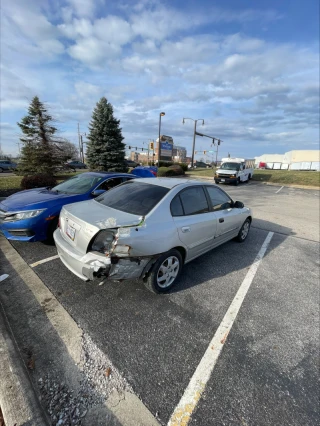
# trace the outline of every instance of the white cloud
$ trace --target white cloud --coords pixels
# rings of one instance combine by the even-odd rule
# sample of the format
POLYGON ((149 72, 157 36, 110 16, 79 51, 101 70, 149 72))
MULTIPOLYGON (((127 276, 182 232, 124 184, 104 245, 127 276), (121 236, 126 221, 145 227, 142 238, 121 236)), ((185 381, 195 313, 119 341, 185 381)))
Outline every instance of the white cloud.
POLYGON ((118 45, 102 41, 94 37, 82 39, 68 49, 70 56, 83 62, 89 66, 96 68, 101 68, 105 66, 107 59, 114 58, 118 56, 121 52, 121 47, 118 45))
MULTIPOLYGON (((103 1, 79 0, 62 0, 53 4, 47 0, 41 1, 10 0, 3 5, 1 34, 2 60, 6 65, 1 73, 1 100, 4 115, 3 122, 10 124, 14 113, 20 119, 34 95, 39 95, 41 100, 47 101, 62 128, 71 134, 79 121, 85 129, 96 102, 104 95, 113 104, 116 115, 120 120, 127 143, 156 137, 158 112, 164 110, 163 130, 174 137, 175 141, 191 148, 192 129, 181 124, 182 116, 203 117, 206 121, 205 131, 220 138, 230 146, 272 145, 277 143, 294 144, 302 138, 314 141, 317 134, 319 109, 318 84, 319 54, 311 43, 303 47, 303 42, 288 44, 271 42, 261 36, 251 37, 250 25, 258 23, 270 25, 282 17, 274 10, 228 10, 208 5, 204 8, 186 4, 178 10, 153 0, 144 0, 110 5, 103 1)), ((205 146, 208 141, 200 139, 196 142, 205 146)), ((8 133, 14 131, 4 127, 8 133)))
POLYGON ((80 17, 93 17, 95 13, 97 6, 102 3, 100 0, 67 0, 67 1, 71 8, 74 14, 80 17))
POLYGON ((108 17, 95 20, 93 24, 87 19, 75 19, 69 23, 59 25, 59 29, 63 35, 75 41, 68 49, 70 56, 88 65, 94 67, 104 66, 107 60, 111 58, 119 57, 122 51, 121 47, 130 41, 133 34, 129 23, 122 19, 116 16, 108 16, 108 17))
POLYGON ((96 20, 94 24, 94 31, 96 35, 99 39, 122 46, 132 40, 133 32, 129 23, 123 19, 116 16, 108 16, 108 17, 96 20))

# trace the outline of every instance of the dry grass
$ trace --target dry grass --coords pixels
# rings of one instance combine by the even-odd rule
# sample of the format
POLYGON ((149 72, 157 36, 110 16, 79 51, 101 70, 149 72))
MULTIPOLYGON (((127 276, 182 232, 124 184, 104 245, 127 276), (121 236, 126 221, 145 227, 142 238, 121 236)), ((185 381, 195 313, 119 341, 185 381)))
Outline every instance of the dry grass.
MULTIPOLYGON (((254 170, 253 180, 261 182, 277 183, 285 185, 287 184, 294 185, 301 185, 319 187, 320 185, 320 172, 312 171, 302 171, 280 170, 254 170)), ((213 177, 215 170, 209 169, 196 169, 191 171, 189 169, 186 175, 193 176, 213 177)))
POLYGON ((255 170, 253 180, 261 182, 277 183, 285 185, 288 184, 304 185, 309 186, 320 187, 320 172, 312 171, 302 171, 280 170, 255 170))

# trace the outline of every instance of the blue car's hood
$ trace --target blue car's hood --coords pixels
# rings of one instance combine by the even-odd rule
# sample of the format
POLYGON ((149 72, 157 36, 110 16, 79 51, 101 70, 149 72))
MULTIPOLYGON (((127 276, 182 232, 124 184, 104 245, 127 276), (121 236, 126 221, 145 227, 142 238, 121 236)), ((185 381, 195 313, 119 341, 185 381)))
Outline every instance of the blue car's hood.
POLYGON ((59 193, 51 191, 46 188, 38 188, 30 190, 21 191, 11 196, 4 200, 0 204, 0 208, 1 208, 7 211, 26 210, 45 208, 51 207, 57 204, 61 204, 61 205, 70 203, 87 198, 84 194, 69 194, 59 193))

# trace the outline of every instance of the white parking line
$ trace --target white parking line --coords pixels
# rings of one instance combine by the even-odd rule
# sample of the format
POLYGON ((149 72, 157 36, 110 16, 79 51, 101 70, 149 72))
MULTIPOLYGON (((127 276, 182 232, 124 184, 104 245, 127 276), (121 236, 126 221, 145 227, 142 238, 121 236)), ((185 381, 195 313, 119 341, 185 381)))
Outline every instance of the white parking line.
POLYGON ((168 422, 168 426, 187 426, 190 420, 192 414, 199 401, 214 368, 225 342, 235 320, 260 264, 263 257, 274 234, 273 232, 269 232, 256 257, 226 313, 207 349, 192 377, 181 399, 168 422))
POLYGON ((276 194, 280 192, 284 187, 283 185, 279 190, 276 191, 276 194))
POLYGON ((32 269, 33 268, 39 265, 50 261, 56 259, 60 258, 59 257, 58 255, 54 255, 56 256, 49 257, 45 259, 38 261, 29 265, 32 269))

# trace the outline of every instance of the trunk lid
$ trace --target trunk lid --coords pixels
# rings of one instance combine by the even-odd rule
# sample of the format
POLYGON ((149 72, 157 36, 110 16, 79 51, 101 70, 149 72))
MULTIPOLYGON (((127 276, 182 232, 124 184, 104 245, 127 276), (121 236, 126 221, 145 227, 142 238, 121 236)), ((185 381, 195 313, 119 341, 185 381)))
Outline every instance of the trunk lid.
POLYGON ((131 214, 110 208, 99 203, 93 200, 86 201, 67 205, 63 207, 60 217, 60 227, 63 238, 79 252, 85 254, 92 239, 101 229, 118 228, 124 226, 135 226, 139 224, 141 220, 141 216, 131 214))

